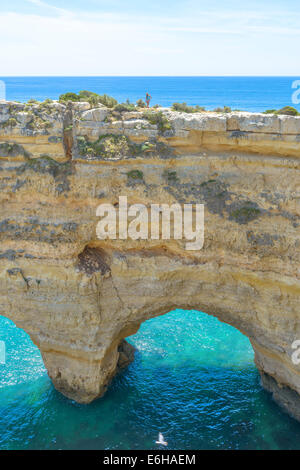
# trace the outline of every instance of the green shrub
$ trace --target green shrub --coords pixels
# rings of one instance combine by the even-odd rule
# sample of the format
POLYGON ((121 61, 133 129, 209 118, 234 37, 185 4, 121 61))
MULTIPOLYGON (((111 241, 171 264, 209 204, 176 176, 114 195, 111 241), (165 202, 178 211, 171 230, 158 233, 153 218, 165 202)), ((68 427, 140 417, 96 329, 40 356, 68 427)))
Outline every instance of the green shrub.
POLYGON ((267 110, 263 113, 266 114, 272 114, 283 115, 296 116, 300 115, 300 113, 293 107, 289 106, 285 106, 279 110, 273 109, 267 110))
MULTIPOLYGON (((38 105, 37 110, 38 112, 50 114, 54 114, 56 111, 54 107, 50 105, 52 104, 51 99, 50 101, 46 100, 38 105)), ((24 109, 25 111, 25 108, 24 109)))
POLYGON ((134 180, 142 180, 143 178, 143 172, 139 170, 132 170, 127 173, 128 178, 134 180))
POLYGON ((99 95, 99 103, 100 103, 109 108, 113 108, 117 103, 117 100, 110 96, 106 94, 102 95, 99 95))
POLYGON ((43 155, 38 158, 27 158, 26 163, 17 168, 17 172, 20 174, 28 170, 31 170, 38 173, 47 173, 51 174, 55 178, 62 178, 72 174, 72 167, 71 162, 58 162, 50 157, 49 155, 43 155))
POLYGON ((85 90, 81 90, 78 95, 79 101, 89 102, 92 106, 96 106, 99 102, 99 95, 93 92, 92 92, 85 90))
POLYGON ((169 121, 165 115, 160 111, 161 112, 159 112, 148 111, 143 113, 143 118, 147 120, 152 124, 157 126, 160 133, 164 133, 164 132, 172 129, 171 125, 169 121))
POLYGON ((214 112, 223 113, 230 113, 232 111, 230 107, 226 106, 222 107, 224 108, 218 107, 213 110, 214 112))
POLYGON ((101 157, 103 158, 108 157, 110 158, 126 156, 144 156, 155 155, 168 156, 173 154, 173 150, 167 145, 162 142, 158 142, 154 140, 150 142, 146 141, 142 143, 137 143, 133 142, 127 137, 123 135, 106 134, 106 135, 101 136, 94 142, 89 141, 85 136, 77 136, 77 147, 79 155, 84 156, 101 157))
POLYGON ((246 202, 244 206, 236 209, 231 212, 230 215, 230 219, 235 221, 239 223, 245 224, 255 219, 261 215, 261 211, 258 207, 254 207, 250 205, 252 204, 246 202))
POLYGON ((85 137, 83 136, 78 136, 77 139, 77 144, 78 150, 80 155, 85 155, 87 152, 87 142, 85 137))
POLYGON ((154 151, 156 146, 155 145, 154 143, 151 143, 147 141, 143 143, 140 148, 142 154, 143 153, 148 153, 154 151))
POLYGON ((45 120, 38 116, 34 116, 34 119, 27 124, 26 128, 33 131, 36 130, 46 130, 52 127, 53 127, 53 123, 47 120, 45 120))
POLYGON ((129 102, 125 102, 127 103, 121 103, 114 106, 114 111, 119 112, 126 112, 135 111, 136 109, 135 105, 129 102))
POLYGON ((141 108, 145 108, 146 106, 145 102, 141 99, 138 99, 136 103, 137 107, 141 108))
POLYGON ((106 94, 102 95, 92 92, 85 90, 83 90, 79 92, 79 101, 85 101, 89 102, 92 106, 96 106, 99 104, 101 104, 107 107, 112 108, 116 105, 117 105, 117 100, 116 100, 112 97, 106 94))
POLYGON ((13 117, 9 118, 6 122, 5 120, 2 124, 3 129, 4 128, 11 127, 13 127, 17 126, 17 120, 14 118, 13 117))
POLYGON ((187 105, 184 101, 184 103, 173 103, 172 108, 172 110, 177 111, 188 113, 192 113, 205 111, 205 108, 197 105, 195 106, 191 106, 187 105))
POLYGON ((179 179, 175 170, 165 170, 163 174, 164 178, 166 179, 168 183, 174 183, 179 181, 179 179))
POLYGON ((1 142, 0 145, 0 155, 5 157, 9 156, 13 156, 22 155, 26 158, 30 156, 29 155, 22 145, 14 143, 8 142, 1 142))
POLYGON ((105 94, 104 95, 100 95, 96 93, 85 90, 81 90, 78 94, 70 92, 60 95, 59 100, 61 102, 71 101, 76 102, 84 101, 85 102, 89 102, 92 107, 96 107, 97 105, 101 104, 107 107, 112 108, 117 105, 117 100, 110 96, 105 94))
POLYGON ((278 110, 277 114, 282 115, 286 115, 295 116, 299 115, 298 111, 293 107, 289 106, 286 106, 278 110))
POLYGON ((130 154, 135 152, 134 146, 132 145, 127 137, 122 135, 107 134, 99 137, 95 142, 88 141, 85 137, 81 136, 77 137, 77 144, 78 150, 80 155, 85 156, 95 157, 110 158, 119 158, 130 154))
POLYGON ((70 92, 68 92, 59 96, 59 100, 60 102, 71 101, 75 102, 80 101, 79 97, 76 93, 70 92))

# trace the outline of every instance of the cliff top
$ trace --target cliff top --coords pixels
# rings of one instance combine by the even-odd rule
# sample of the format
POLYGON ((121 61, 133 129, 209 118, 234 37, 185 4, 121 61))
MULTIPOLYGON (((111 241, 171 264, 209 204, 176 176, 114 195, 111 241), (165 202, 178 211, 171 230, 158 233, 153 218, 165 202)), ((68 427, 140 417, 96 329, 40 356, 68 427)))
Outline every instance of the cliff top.
MULTIPOLYGON (((275 113, 254 113, 238 111, 222 112, 199 110, 195 112, 185 112, 167 108, 143 108, 128 104, 119 104, 109 107, 99 103, 95 104, 88 102, 63 102, 47 100, 43 102, 30 101, 26 103, 7 101, 0 102, 0 142, 14 142, 23 145, 30 155, 36 157, 46 154, 58 160, 76 158, 88 160, 115 159, 126 158, 133 155, 143 156, 155 153, 159 156, 167 155, 197 153, 205 149, 220 151, 255 153, 300 157, 300 116, 293 116, 275 113), (34 144, 43 143, 43 148, 30 146, 26 149, 26 144, 32 144, 32 138, 41 139, 34 144)), ((0 158, 8 156, 0 146, 0 158)))

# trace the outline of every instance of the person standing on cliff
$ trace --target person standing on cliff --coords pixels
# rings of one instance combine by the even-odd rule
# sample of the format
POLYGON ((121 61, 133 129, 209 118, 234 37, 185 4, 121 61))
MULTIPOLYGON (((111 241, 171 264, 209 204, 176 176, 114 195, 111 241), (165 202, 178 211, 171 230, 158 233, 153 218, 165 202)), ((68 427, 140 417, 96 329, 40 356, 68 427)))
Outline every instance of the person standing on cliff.
POLYGON ((146 100, 147 108, 149 108, 150 102, 150 101, 152 98, 148 92, 146 94, 146 100))

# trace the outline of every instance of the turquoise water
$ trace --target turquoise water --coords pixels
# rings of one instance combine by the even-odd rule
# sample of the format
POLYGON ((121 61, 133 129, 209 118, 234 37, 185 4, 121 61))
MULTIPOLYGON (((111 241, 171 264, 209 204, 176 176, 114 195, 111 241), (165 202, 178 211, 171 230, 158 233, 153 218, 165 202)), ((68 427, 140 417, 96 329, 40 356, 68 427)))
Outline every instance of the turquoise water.
POLYGON ((26 101, 31 98, 42 100, 47 98, 56 99, 63 93, 70 91, 75 92, 86 89, 101 94, 106 93, 115 97, 120 103, 128 99, 133 102, 140 98, 144 99, 147 91, 152 95, 152 105, 157 104, 164 106, 169 106, 175 102, 186 102, 191 105, 201 105, 210 110, 224 105, 246 111, 263 111, 267 109, 278 109, 287 105, 294 106, 300 111, 300 106, 292 104, 292 93, 296 91, 292 87, 292 82, 300 77, 2 77, 6 84, 7 100, 13 100, 26 101))
POLYGON ((128 339, 137 349, 135 360, 123 373, 114 379, 106 395, 90 405, 79 405, 67 399, 55 391, 46 373, 39 352, 26 334, 7 319, 0 317, 0 340, 6 342, 6 365, 0 365, 0 449, 152 449, 157 435, 161 430, 172 449, 300 449, 300 425, 280 410, 260 385, 259 376, 253 361, 253 351, 248 339, 236 330, 201 312, 176 310, 164 316, 145 322, 137 334, 128 339))

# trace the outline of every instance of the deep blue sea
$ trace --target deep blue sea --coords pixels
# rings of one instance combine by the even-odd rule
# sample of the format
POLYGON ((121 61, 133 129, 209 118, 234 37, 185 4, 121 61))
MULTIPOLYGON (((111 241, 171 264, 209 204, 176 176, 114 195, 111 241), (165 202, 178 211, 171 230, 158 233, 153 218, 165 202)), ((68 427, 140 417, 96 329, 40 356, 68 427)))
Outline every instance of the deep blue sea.
MULTIPOLYGON (((259 374, 254 364, 253 351, 248 339, 236 330, 201 312, 177 310, 144 323, 138 333, 128 339, 137 349, 135 361, 114 380, 105 396, 88 406, 76 404, 55 391, 47 375, 39 352, 25 333, 4 317, 0 317, 0 340, 6 343, 6 364, 0 364, 0 449, 154 449, 158 431, 163 433, 171 449, 300 449, 300 424, 281 411, 269 394, 261 388, 259 374)), ((40 100, 47 98, 56 99, 62 93, 87 89, 101 94, 107 93, 122 102, 128 99, 133 102, 144 97, 147 90, 152 96, 152 104, 169 106, 174 102, 186 102, 192 105, 198 104, 210 109, 225 105, 243 110, 258 111, 292 105, 292 82, 299 77, 130 77, 83 77, 19 78, 5 78, 8 99, 23 101, 33 98, 40 100)))
POLYGON ((248 339, 235 329, 201 312, 176 310, 166 315, 145 322, 138 333, 128 339, 137 349, 135 360, 122 374, 116 377, 104 397, 89 405, 80 405, 65 398, 54 389, 44 368, 39 351, 32 343, 27 334, 20 330, 10 321, 1 317, 0 326, 0 338, 6 342, 6 365, 0 365, 0 449, 154 449, 158 432, 162 432, 169 444, 169 449, 300 449, 300 424, 282 412, 260 385, 259 375, 253 361, 253 351, 248 339))
POLYGON ((70 91, 75 92, 86 89, 101 94, 108 94, 116 98, 120 103, 129 99, 132 103, 141 98, 145 100, 145 95, 148 91, 152 97, 151 105, 158 104, 164 106, 169 106, 175 102, 185 102, 190 105, 200 105, 209 110, 226 105, 234 109, 239 109, 245 111, 263 111, 267 109, 278 109, 288 105, 295 106, 300 112, 300 106, 292 104, 292 94, 296 91, 292 87, 293 82, 300 77, 1 77, 6 85, 6 96, 8 100, 26 101, 31 98, 42 100, 47 98, 56 99, 63 93, 70 91))

